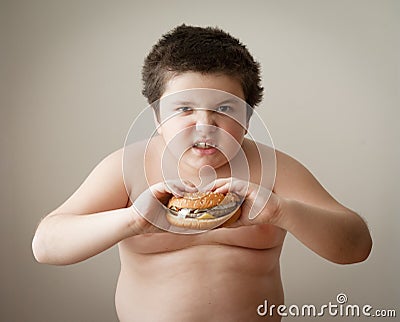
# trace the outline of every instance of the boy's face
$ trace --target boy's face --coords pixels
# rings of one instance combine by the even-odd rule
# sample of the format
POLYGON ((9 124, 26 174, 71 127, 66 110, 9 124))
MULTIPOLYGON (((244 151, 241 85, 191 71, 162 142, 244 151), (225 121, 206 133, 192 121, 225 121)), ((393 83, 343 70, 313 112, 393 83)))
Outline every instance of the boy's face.
POLYGON ((220 167, 230 161, 237 153, 241 147, 247 127, 247 111, 249 107, 245 102, 242 86, 236 78, 220 74, 204 74, 193 72, 187 72, 175 76, 166 83, 166 88, 160 100, 159 111, 159 119, 160 123, 158 131, 162 136, 169 151, 183 163, 191 168, 199 169, 205 166, 210 166, 215 169, 220 167))

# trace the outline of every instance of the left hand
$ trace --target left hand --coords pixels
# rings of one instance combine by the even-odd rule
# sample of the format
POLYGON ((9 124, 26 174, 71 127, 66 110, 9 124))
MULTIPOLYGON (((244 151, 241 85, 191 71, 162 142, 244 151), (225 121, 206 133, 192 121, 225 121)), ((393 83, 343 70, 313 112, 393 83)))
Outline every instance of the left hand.
POLYGON ((171 231, 171 224, 166 220, 165 213, 165 207, 172 195, 173 196, 182 197, 185 192, 196 192, 197 190, 190 182, 182 182, 179 180, 168 180, 170 181, 165 181, 154 184, 140 194, 134 201, 131 207, 133 211, 135 225, 134 226, 134 234, 159 233, 157 232, 171 231))
POLYGON ((279 218, 280 210, 281 198, 270 190, 256 184, 235 178, 222 178, 214 181, 212 190, 215 192, 224 193, 231 192, 236 193, 239 197, 243 198, 243 202, 241 206, 241 215, 237 221, 228 226, 231 227, 236 227, 245 225, 268 224, 276 224, 279 218))

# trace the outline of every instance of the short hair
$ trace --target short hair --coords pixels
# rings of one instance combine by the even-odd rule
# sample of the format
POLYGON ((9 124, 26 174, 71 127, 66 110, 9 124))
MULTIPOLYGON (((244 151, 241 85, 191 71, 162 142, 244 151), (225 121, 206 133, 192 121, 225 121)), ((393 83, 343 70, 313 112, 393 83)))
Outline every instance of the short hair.
POLYGON ((177 74, 191 71, 206 74, 217 73, 235 77, 240 81, 244 94, 246 103, 254 107, 262 101, 263 87, 261 87, 260 64, 254 60, 246 47, 240 41, 218 27, 199 27, 182 24, 162 36, 158 42, 154 45, 145 60, 142 71, 143 88, 142 93, 151 104, 160 99, 165 90, 166 82, 177 74))

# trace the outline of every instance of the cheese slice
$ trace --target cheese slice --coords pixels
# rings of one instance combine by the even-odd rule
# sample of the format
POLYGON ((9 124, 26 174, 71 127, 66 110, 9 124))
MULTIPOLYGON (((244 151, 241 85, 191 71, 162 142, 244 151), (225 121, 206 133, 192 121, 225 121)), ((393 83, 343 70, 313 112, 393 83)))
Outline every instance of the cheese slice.
POLYGON ((198 217, 195 218, 197 219, 215 219, 215 217, 209 213, 205 212, 205 213, 198 217))

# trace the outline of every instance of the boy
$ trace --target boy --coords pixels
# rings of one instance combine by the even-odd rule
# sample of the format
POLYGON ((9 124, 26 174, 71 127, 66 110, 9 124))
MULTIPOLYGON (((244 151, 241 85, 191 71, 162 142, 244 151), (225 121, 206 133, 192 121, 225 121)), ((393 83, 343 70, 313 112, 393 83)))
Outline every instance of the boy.
MULTIPOLYGON (((368 257, 372 244, 368 228, 359 216, 334 200, 302 165, 284 153, 276 151, 276 177, 272 187, 263 184, 259 159, 269 149, 244 137, 248 119, 244 123, 225 115, 226 108, 210 110, 183 105, 176 108, 177 117, 162 117, 166 107, 162 104, 154 104, 159 136, 155 136, 146 144, 138 143, 128 147, 134 169, 138 169, 126 187, 121 166, 124 153, 122 149, 106 157, 93 171, 81 186, 66 202, 43 219, 39 225, 33 241, 33 252, 39 262, 64 265, 82 261, 101 252, 118 243, 121 261, 121 269, 116 294, 116 307, 120 321, 280 321, 280 315, 259 316, 256 308, 267 299, 269 304, 280 305, 284 300, 280 274, 279 257, 287 230, 313 251, 332 262, 344 264, 363 261, 368 257), (199 168, 212 167, 216 179, 210 189, 219 192, 233 191, 244 198, 241 217, 229 227, 221 227, 197 234, 172 234, 160 219, 165 212, 163 207, 171 196, 196 191, 199 186, 199 168), (195 184, 165 183, 162 169, 163 153, 180 133, 194 132, 200 140, 182 152, 179 163, 174 164, 183 179, 195 184), (231 177, 229 166, 230 157, 223 154, 211 140, 215 132, 222 133, 236 141, 248 160, 249 178, 231 177), (258 209, 254 219, 248 219, 254 206, 258 209)), ((194 89, 207 89, 239 98, 254 108, 261 100, 262 91, 259 66, 241 43, 220 29, 194 27, 181 25, 162 37, 146 58, 143 70, 144 94, 150 103, 161 102, 172 95, 194 89)))

